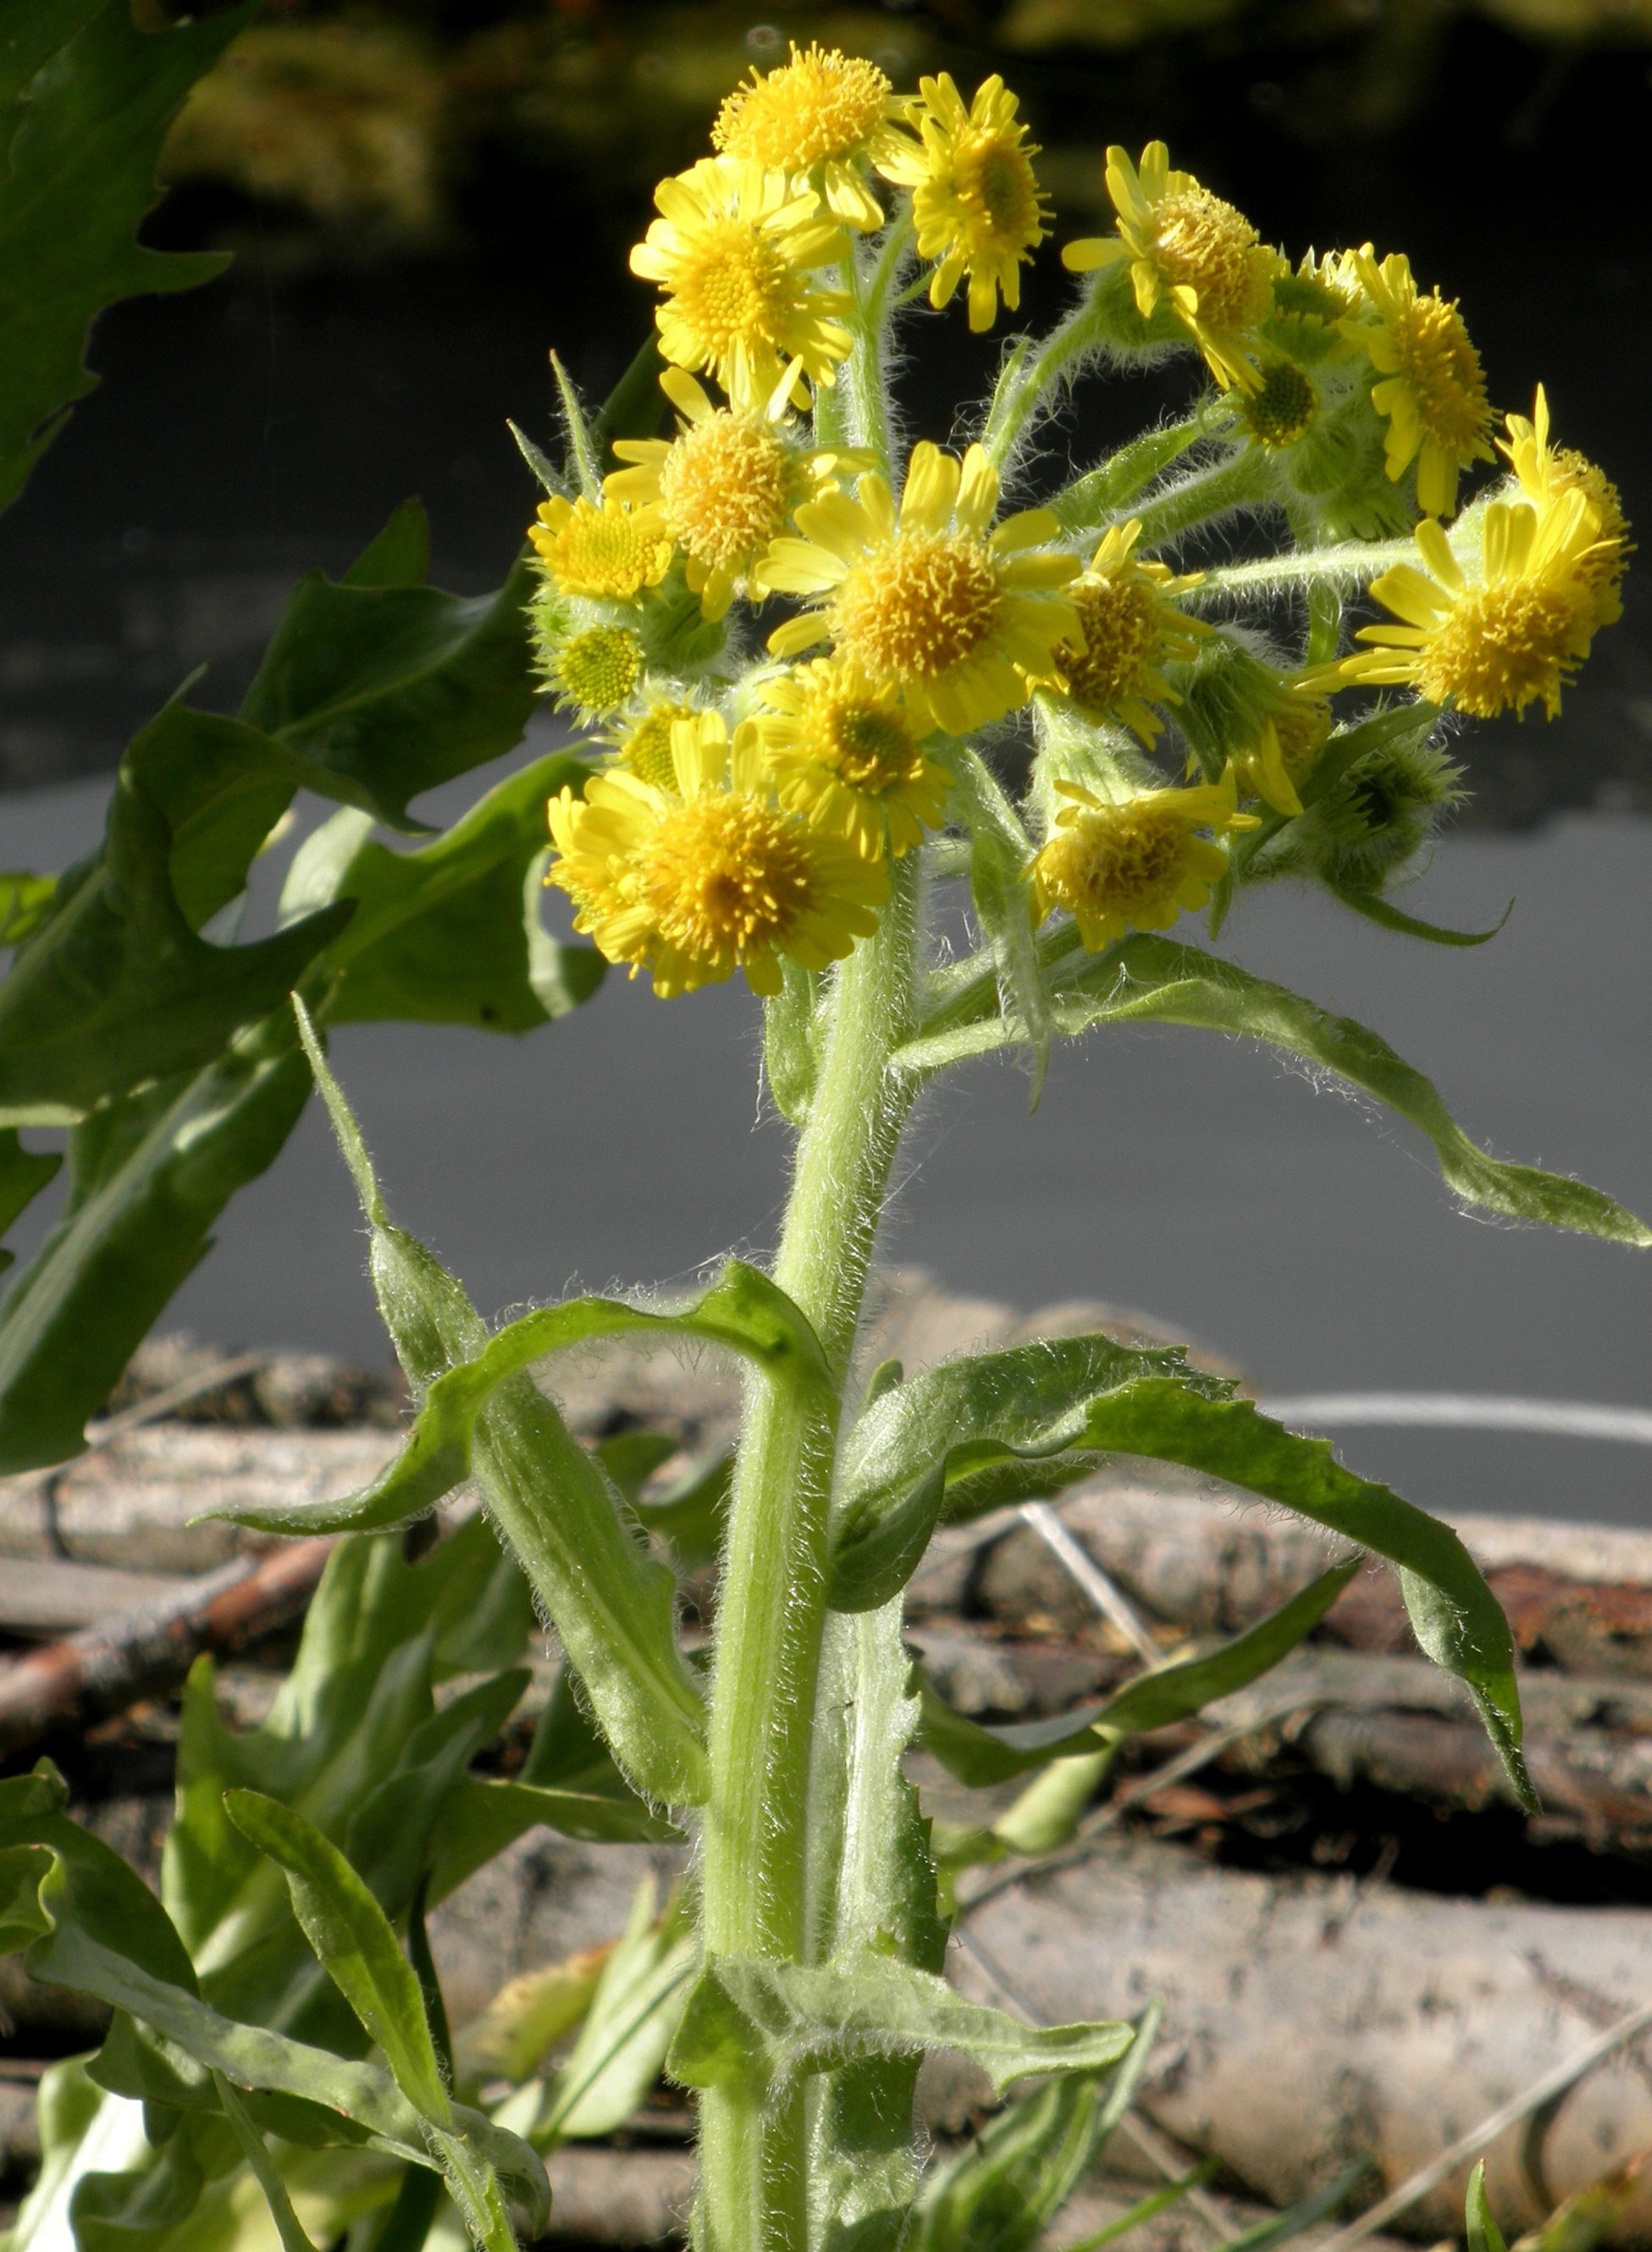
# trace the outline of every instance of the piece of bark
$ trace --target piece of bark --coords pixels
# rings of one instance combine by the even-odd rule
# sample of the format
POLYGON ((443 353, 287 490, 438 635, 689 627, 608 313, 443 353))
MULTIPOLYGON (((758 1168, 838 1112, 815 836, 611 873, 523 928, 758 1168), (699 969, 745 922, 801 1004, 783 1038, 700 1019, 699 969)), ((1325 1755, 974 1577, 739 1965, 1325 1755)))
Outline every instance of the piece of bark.
MULTIPOLYGON (((1167 1845, 1114 1836, 1092 1857, 994 1895, 969 1915, 969 1929, 1047 2022, 1134 2015, 1152 1998, 1164 2003, 1163 2043, 1180 2061, 1144 2103, 1156 2123, 1191 2148, 1216 2152, 1246 2186, 1279 2205, 1293 2204, 1352 2155, 1371 2153, 1389 2189, 1652 1992, 1652 1921, 1642 1912, 1458 1901, 1310 1875, 1276 1880, 1212 1868, 1167 1845)), ((1652 2143, 1652 2062, 1646 2037, 1596 2068, 1526 2131, 1510 2130, 1488 2152, 1489 2190, 1507 2235, 1537 2225, 1558 2201, 1652 2143)), ((1428 2238, 1460 2228, 1465 2179, 1457 2178, 1421 2202, 1397 2228, 1428 2238)), ((1642 2192, 1613 2239, 1624 2246, 1652 2243, 1652 2186, 1642 2192)), ((955 1982, 975 1998, 1002 2001, 988 1974, 959 1951, 955 1982)))
POLYGON ((35 1559, 11 1558, 0 1571, 0 1632, 18 1635, 59 1634, 138 1611, 179 1595, 191 1582, 187 1578, 48 1558, 35 1559))
POLYGON ((172 1598, 0 1664, 0 1752, 11 1756, 61 1727, 80 1726, 123 1710, 143 1697, 177 1686, 201 1651, 235 1651, 292 1623, 305 1610, 334 1543, 328 1538, 288 1541, 261 1560, 239 1559, 185 1584, 172 1598))

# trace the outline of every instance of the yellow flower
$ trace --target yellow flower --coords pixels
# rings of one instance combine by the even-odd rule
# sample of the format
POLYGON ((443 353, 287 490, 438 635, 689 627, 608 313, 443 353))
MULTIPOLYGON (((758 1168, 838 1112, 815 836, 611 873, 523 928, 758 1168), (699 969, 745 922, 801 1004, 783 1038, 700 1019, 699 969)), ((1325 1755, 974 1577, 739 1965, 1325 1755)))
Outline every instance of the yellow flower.
POLYGON ((1170 928, 1183 910, 1203 906, 1212 885, 1226 870, 1226 854, 1199 830, 1229 831, 1255 825, 1255 817, 1237 812, 1235 777, 1230 767, 1218 784, 1151 790, 1117 801, 1102 800, 1080 783, 1061 779, 1054 786, 1072 802, 1058 814, 1053 831, 1031 864, 1035 917, 1041 924, 1056 907, 1071 912, 1086 950, 1097 951, 1132 929, 1159 930, 1170 928))
POLYGON ((697 719, 697 708, 689 703, 663 700, 653 702, 641 716, 608 737, 614 747, 614 763, 662 790, 674 791, 677 787, 675 765, 672 754, 672 732, 677 720, 697 719))
POLYGON ((1269 352, 1261 358, 1257 386, 1242 396, 1239 412, 1250 437, 1267 448, 1279 448, 1293 444, 1307 434, 1319 416, 1320 393, 1312 376, 1293 359, 1269 352))
POLYGON ((971 447, 961 462, 925 441, 913 451, 899 511, 881 476, 863 476, 853 496, 836 490, 802 506, 796 519, 804 539, 776 541, 766 568, 767 583, 776 591, 822 597, 821 607, 782 624, 770 636, 770 650, 788 658, 828 638, 873 682, 901 688, 917 726, 962 734, 1026 703, 1032 682, 1050 677, 1055 649, 1076 636, 1077 611, 1063 587, 1080 569, 1075 557, 1035 550, 1059 528, 1047 510, 1022 511, 987 532, 998 502, 999 479, 979 445, 971 447))
POLYGON ((1238 782, 1247 795, 1259 798, 1274 810, 1293 817, 1302 812, 1299 787, 1314 768, 1330 733, 1332 716, 1329 699, 1315 689, 1285 681, 1280 701, 1263 717, 1254 744, 1233 760, 1238 782))
POLYGON ((725 99, 712 129, 712 145, 722 154, 816 184, 832 215, 849 226, 871 231, 883 225, 884 213, 859 167, 889 150, 899 138, 888 121, 900 108, 885 74, 871 62, 812 44, 803 52, 792 41, 789 62, 738 87, 725 99))
POLYGON ((829 483, 835 469, 868 466, 869 455, 802 448, 778 425, 785 406, 771 402, 772 412, 717 408, 695 377, 675 367, 662 375, 662 386, 684 419, 675 440, 616 440, 613 451, 631 466, 604 480, 607 495, 655 509, 664 529, 684 552, 686 580, 710 620, 722 617, 742 584, 757 599, 765 593, 761 570, 768 547, 784 529, 795 506, 829 483))
POLYGON ((1493 459, 1488 440, 1491 415, 1480 361, 1455 302, 1419 293, 1406 256, 1391 254, 1378 266, 1370 244, 1353 254, 1353 262, 1377 323, 1356 314, 1343 323, 1344 333, 1364 348, 1381 379, 1371 389, 1372 404, 1388 421, 1385 448, 1387 476, 1396 482, 1416 460, 1418 506, 1426 516, 1447 516, 1455 511, 1459 471, 1473 461, 1493 459))
POLYGON ((562 594, 623 601, 635 598, 644 587, 658 584, 670 562, 671 541, 663 531, 657 511, 635 509, 606 498, 600 507, 586 498, 552 497, 539 504, 537 521, 529 527, 529 538, 562 594))
POLYGON ((1478 573, 1471 579, 1458 562, 1438 521, 1426 518, 1414 535, 1424 569, 1402 564, 1375 580, 1369 591, 1402 622, 1363 628, 1357 638, 1373 645, 1344 659, 1337 671, 1344 681, 1410 684, 1426 699, 1485 719, 1541 699, 1548 717, 1558 712, 1562 687, 1586 653, 1593 629, 1592 593, 1579 569, 1598 545, 1600 518, 1583 491, 1560 495, 1546 511, 1525 503, 1491 503, 1482 517, 1478 573))
POLYGON ((1155 141, 1143 150, 1139 173, 1121 146, 1108 149, 1106 180, 1118 218, 1116 235, 1072 241, 1063 249, 1063 263, 1082 274, 1128 258, 1136 309, 1147 319, 1163 297, 1199 345, 1218 386, 1254 389, 1260 379, 1247 354, 1254 349, 1254 330, 1271 309, 1273 282, 1284 265, 1278 254, 1261 244, 1254 226, 1236 208, 1203 186, 1192 174, 1170 168, 1166 144, 1155 141))
POLYGON ((590 719, 616 711, 628 699, 643 673, 643 649, 639 636, 626 625, 598 624, 572 635, 551 653, 545 666, 548 685, 557 692, 559 705, 590 719))
POLYGON ((842 258, 846 240, 811 190, 795 192, 786 174, 727 156, 698 160, 687 172, 660 183, 655 198, 661 214, 630 255, 631 270, 669 293, 656 316, 664 358, 680 367, 710 371, 737 408, 760 408, 774 395, 801 397, 798 373, 829 386, 852 341, 838 316, 850 309, 845 293, 817 285, 815 271, 842 258))
POLYGON ((1053 667, 1056 686, 1093 715, 1118 718, 1150 746, 1164 724, 1149 705, 1179 700, 1157 669, 1163 661, 1189 658, 1209 625, 1175 608, 1172 599, 1198 584, 1202 573, 1177 577, 1161 562, 1139 560, 1133 553, 1142 528, 1138 518, 1107 531, 1086 571, 1071 589, 1082 638, 1057 650, 1053 667))
POLYGON ((1619 588, 1628 555, 1628 523, 1617 487, 1595 463, 1575 449, 1551 448, 1549 439, 1549 412, 1544 386, 1537 386, 1532 421, 1510 414, 1507 419, 1508 440, 1496 442, 1510 461, 1521 490, 1544 511, 1571 491, 1581 491, 1597 511, 1599 527, 1596 545, 1581 559, 1577 573, 1591 591, 1591 628, 1614 623, 1622 614, 1619 588))
POLYGON ((906 119, 920 134, 918 142, 898 136, 893 148, 878 159, 878 169, 888 179, 911 189, 919 254, 938 263, 928 291, 932 306, 944 307, 967 278, 969 327, 979 332, 992 327, 1000 293, 1010 310, 1019 307, 1020 268, 1047 233, 1052 211, 1043 198, 1031 161, 1038 145, 1026 141, 1027 127, 1017 120, 1017 101, 996 73, 982 84, 967 108, 949 73, 920 80, 920 96, 907 105, 906 119))
POLYGON ((759 695, 766 709, 747 725, 766 761, 781 803, 821 829, 845 838, 863 857, 876 858, 887 845, 896 858, 922 843, 926 826, 939 826, 951 776, 923 755, 915 726, 893 685, 874 683, 850 659, 819 659, 760 683, 759 695))
POLYGON ((612 768, 588 780, 583 801, 566 789, 548 807, 555 853, 546 880, 566 890, 575 904, 574 928, 591 935, 605 958, 649 970, 660 998, 726 980, 739 967, 755 992, 770 997, 781 990, 781 956, 817 970, 843 957, 876 928, 876 910, 887 895, 885 869, 780 809, 767 793, 756 747, 731 746, 720 716, 706 712, 673 723, 673 789, 663 789, 632 771, 612 768))

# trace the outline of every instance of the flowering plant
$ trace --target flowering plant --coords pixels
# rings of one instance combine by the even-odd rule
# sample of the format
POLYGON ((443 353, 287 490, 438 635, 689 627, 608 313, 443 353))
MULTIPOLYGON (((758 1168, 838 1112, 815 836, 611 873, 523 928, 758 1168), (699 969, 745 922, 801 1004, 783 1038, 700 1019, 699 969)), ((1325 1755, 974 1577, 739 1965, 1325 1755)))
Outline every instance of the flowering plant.
MULTIPOLYGON (((968 445, 906 444, 894 382, 897 324, 921 295, 989 330, 1052 226, 1015 98, 994 78, 968 101, 945 76, 899 94, 871 63, 813 48, 730 94, 705 158, 662 186, 634 269, 660 288, 657 376, 673 430, 605 441, 565 379, 566 469, 523 443, 542 481, 531 618, 543 684, 588 732, 593 760, 558 773, 547 875, 601 956, 671 997, 740 973, 765 1002, 767 1085, 798 1136, 791 1194, 771 1270, 734 1261, 684 1303, 590 1297, 540 1309, 490 1334, 455 1279, 394 1224, 302 998, 301 1035, 362 1194, 380 1305, 419 1404, 405 1447, 371 1488, 343 1502, 244 1512, 265 1531, 381 1532, 409 1524, 470 1478, 564 1650, 573 1684, 517 1785, 455 1783, 475 1738, 451 1725, 420 1832, 357 1830, 274 1740, 226 1751, 198 1697, 192 1771, 260 1786, 187 1799, 173 1881, 219 1854, 239 1886, 284 1871, 298 1925, 354 2016, 348 2042, 304 1987, 308 2047, 270 1997, 234 2022, 245 1896, 226 1880, 189 1925, 211 1992, 159 1908, 135 1971, 97 1924, 96 1889, 44 1780, 0 1807, 33 1964, 128 2012, 93 2077, 211 2128, 258 2176, 288 2246, 302 2239, 269 2135, 325 2142, 328 2107, 363 2146, 445 2182, 476 2241, 500 2252, 576 2099, 531 2079, 485 2109, 457 2103, 421 1934, 424 1897, 540 1819, 586 1835, 692 1837, 696 1872, 644 2014, 673 2029, 667 2070, 698 2098, 698 2241, 711 2252, 996 2243, 997 2145, 921 2182, 911 2120, 918 2061, 934 2046, 969 2052, 1000 2087, 1039 2079, 1061 2100, 1017 2116, 1025 2151, 1092 2152, 1128 2093, 1143 2045, 1125 2024, 1034 2027, 963 2000, 942 1978, 951 1880, 969 1863, 1059 1844, 1124 1741, 1253 1680, 1315 1626, 1365 1551, 1396 1565, 1419 1643, 1469 1687, 1518 1796, 1529 1803, 1509 1626, 1454 1534, 1170 1351, 1131 1349, 1099 1332, 904 1371, 857 1361, 867 1276, 901 1135, 937 1075, 994 1050, 1024 1054, 1038 1083, 1055 1041, 1150 1019, 1252 1036, 1341 1075, 1422 1129, 1457 1195, 1491 1211, 1644 1246, 1649 1230, 1598 1191, 1484 1155, 1385 1042, 1170 931, 1203 907, 1213 937, 1246 885, 1304 878, 1402 935, 1456 945, 1390 896, 1461 789, 1440 739, 1452 715, 1547 711, 1616 607, 1627 526, 1603 473, 1551 441, 1544 399, 1498 434, 1460 311, 1370 247, 1291 264, 1158 146, 1107 160, 1116 229, 1062 254, 1089 281, 1052 334, 1013 342, 968 445), (903 1648, 901 1595, 937 1527, 1061 1491, 1118 1451, 1188 1466, 1304 1514, 1352 1552, 1263 1623, 1045 1727, 993 1731, 952 1711, 903 1648), (747 1410, 733 1458, 663 1511, 574 1440, 530 1366, 596 1338, 637 1333, 714 1346, 743 1364, 747 1410), (1034 442, 1082 382, 1183 352, 1211 379, 1185 416, 1031 489, 1034 442), (901 1762, 918 1739, 967 1784, 1034 1778, 996 1821, 951 1831, 925 1820, 901 1762), (713 1526, 722 1568, 708 1665, 684 1646, 677 1574, 713 1526), (935 934, 962 884, 975 938, 954 960, 935 934), (1348 604, 1366 591, 1392 621, 1344 632, 1348 604), (31 1906, 43 1852, 69 1873, 31 1906), (1455 512, 1476 463, 1492 480, 1455 512)), ((377 1575, 431 1665, 462 1633, 475 1529, 445 1597, 391 1561, 339 1565, 328 1630, 348 1639, 347 1574, 377 1575)), ((322 912, 356 862, 317 850, 301 903, 322 912)), ((399 2195, 384 2242, 422 2242, 434 2206, 399 2195)))

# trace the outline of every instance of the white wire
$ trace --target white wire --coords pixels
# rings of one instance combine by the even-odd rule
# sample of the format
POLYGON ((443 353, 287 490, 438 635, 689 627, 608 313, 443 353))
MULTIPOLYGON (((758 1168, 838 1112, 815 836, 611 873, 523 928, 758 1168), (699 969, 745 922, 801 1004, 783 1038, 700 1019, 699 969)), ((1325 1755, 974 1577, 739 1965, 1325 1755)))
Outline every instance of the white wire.
POLYGON ((1510 1396, 1372 1392, 1307 1395, 1258 1400, 1260 1411, 1288 1426, 1309 1428, 1381 1425, 1514 1431, 1652 1445, 1652 1410, 1583 1402, 1523 1399, 1510 1396))

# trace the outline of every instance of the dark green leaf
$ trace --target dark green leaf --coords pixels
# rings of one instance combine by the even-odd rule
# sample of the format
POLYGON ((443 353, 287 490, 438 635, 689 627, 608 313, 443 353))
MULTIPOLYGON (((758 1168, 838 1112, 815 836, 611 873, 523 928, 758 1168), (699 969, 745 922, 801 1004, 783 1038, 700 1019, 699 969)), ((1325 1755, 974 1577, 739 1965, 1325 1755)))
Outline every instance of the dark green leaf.
POLYGON ((422 586, 428 573, 431 530, 423 504, 414 497, 401 504, 344 575, 341 583, 346 586, 393 587, 422 586))
POLYGON ((1332 1016, 1308 1001, 1192 947, 1137 934, 1116 949, 1095 979, 1074 978, 1056 1002, 1059 1028, 1076 1033, 1095 1024, 1156 1021, 1204 1027, 1268 1043, 1363 1088, 1422 1129, 1433 1143, 1446 1182, 1468 1202, 1515 1219, 1539 1221, 1637 1247, 1652 1246, 1652 1230, 1610 1198, 1585 1185, 1527 1166, 1495 1161, 1470 1142, 1449 1115, 1433 1084, 1399 1058, 1381 1038, 1350 1018, 1332 1016))
POLYGON ((1289 2242, 1338 2211, 1352 2191, 1371 2169, 1375 2161, 1362 2156, 1322 2186, 1284 2212, 1258 2222, 1228 2241, 1219 2252, 1273 2252, 1273 2248, 1289 2242))
POLYGON ((214 2073, 213 2080, 219 2101, 266 2200, 283 2252, 316 2252, 314 2246, 298 2221, 283 2180, 264 2139, 235 2089, 222 2074, 214 2073))
POLYGON ((135 738, 121 763, 158 809, 170 830, 170 877, 177 905, 190 928, 197 930, 243 889, 250 865, 300 786, 313 779, 304 762, 240 721, 171 703, 135 738))
MULTIPOLYGON (((15 1129, 0 1129, 0 1237, 9 1231, 14 1221, 55 1176, 63 1161, 59 1152, 35 1153, 24 1149, 15 1129)), ((0 1268, 11 1264, 16 1255, 0 1249, 0 1268)))
POLYGON ((372 812, 392 829, 420 830, 406 809, 413 797, 510 750, 521 737, 537 696, 524 617, 531 586, 527 566, 520 562, 496 595, 464 599, 424 586, 334 583, 314 573, 297 587, 242 707, 241 719, 326 773, 328 794, 372 812))
POLYGON ((167 129, 188 93, 249 19, 250 7, 147 37, 135 28, 127 0, 106 0, 94 10, 80 0, 31 0, 10 7, 0 59, 0 508, 13 500, 73 405, 96 384, 82 359, 89 325, 104 306, 133 295, 192 288, 219 274, 227 261, 219 254, 164 254, 135 241, 136 225, 158 198, 154 173, 167 129))
POLYGON ((1341 886, 1329 886, 1334 895, 1353 911, 1385 928, 1437 944, 1458 948, 1470 948, 1484 944, 1498 935, 1513 911, 1513 900, 1493 926, 1481 932, 1464 932, 1440 926, 1404 913, 1382 894, 1341 886))
POLYGON ((0 1308, 0 1474, 54 1463, 80 1450, 86 1420, 103 1404, 132 1354, 177 1289, 211 1247, 210 1229, 230 1196, 273 1162, 309 1098, 309 1076, 286 1008, 235 1039, 206 1070, 125 1100, 74 1130, 69 1142, 73 1186, 66 1210, 0 1308))
POLYGON ((226 1812, 244 1835, 285 1871, 295 1915, 314 1951, 384 2055, 399 2086, 424 2118, 445 2128, 453 2114, 433 2043, 418 1976, 406 1959, 382 1909, 345 1857, 301 1813, 267 1796, 242 1790, 226 1794, 226 1812))
POLYGON ((921 1679, 924 1745, 954 1775, 973 1788, 995 1783, 1049 1762, 1096 1751, 1100 1743, 1161 1728, 1193 1716, 1212 1701, 1246 1686, 1274 1667, 1316 1626, 1364 1560, 1356 1557, 1323 1574, 1250 1630, 1206 1654, 1147 1672, 1103 1704, 1034 1722, 989 1729, 954 1711, 921 1679))
POLYGON ((941 1978, 894 1959, 871 1953, 811 1967, 723 1957, 707 1964, 691 1993, 667 2065, 673 2077, 696 2088, 737 2084, 761 2087, 869 2057, 940 2048, 959 2051, 978 2064, 1000 2092, 1020 2077, 1103 2068, 1118 2061, 1134 2039, 1130 2026, 1110 2022, 1036 2028, 962 1998, 941 1978))
POLYGON ((171 839, 165 817, 129 768, 118 775, 103 855, 72 889, 66 884, 57 911, 20 952, 0 996, 0 1106, 66 1118, 152 1081, 201 1067, 219 1057, 236 1031, 276 1007, 315 956, 348 921, 351 909, 342 903, 254 945, 223 948, 206 944, 192 932, 172 893, 169 872, 171 839))
POLYGON ((720 1553, 726 1529, 732 1473, 732 1455, 726 1450, 690 1468, 676 1487, 634 1506, 638 1521, 647 1531, 666 1540, 681 1564, 692 1567, 710 1562, 720 1553))
POLYGON ((819 976, 787 959, 781 963, 782 990, 764 1004, 764 1067, 775 1105, 789 1123, 799 1128, 806 1124, 819 1068, 816 1013, 820 982, 819 976))
POLYGON ((313 837, 297 857, 283 900, 284 912, 338 898, 356 901, 355 917, 325 957, 328 1023, 390 1019, 462 1024, 503 1032, 524 1033, 589 997, 607 967, 594 948, 553 942, 540 920, 547 801, 567 782, 580 788, 588 768, 577 759, 558 753, 535 762, 496 785, 438 840, 417 851, 399 853, 365 835, 366 817, 345 811, 313 837))
POLYGON ((651 438, 658 433, 666 406, 658 381, 664 366, 656 332, 651 328, 592 423, 589 435, 606 468, 616 465, 611 449, 614 439, 651 438))

